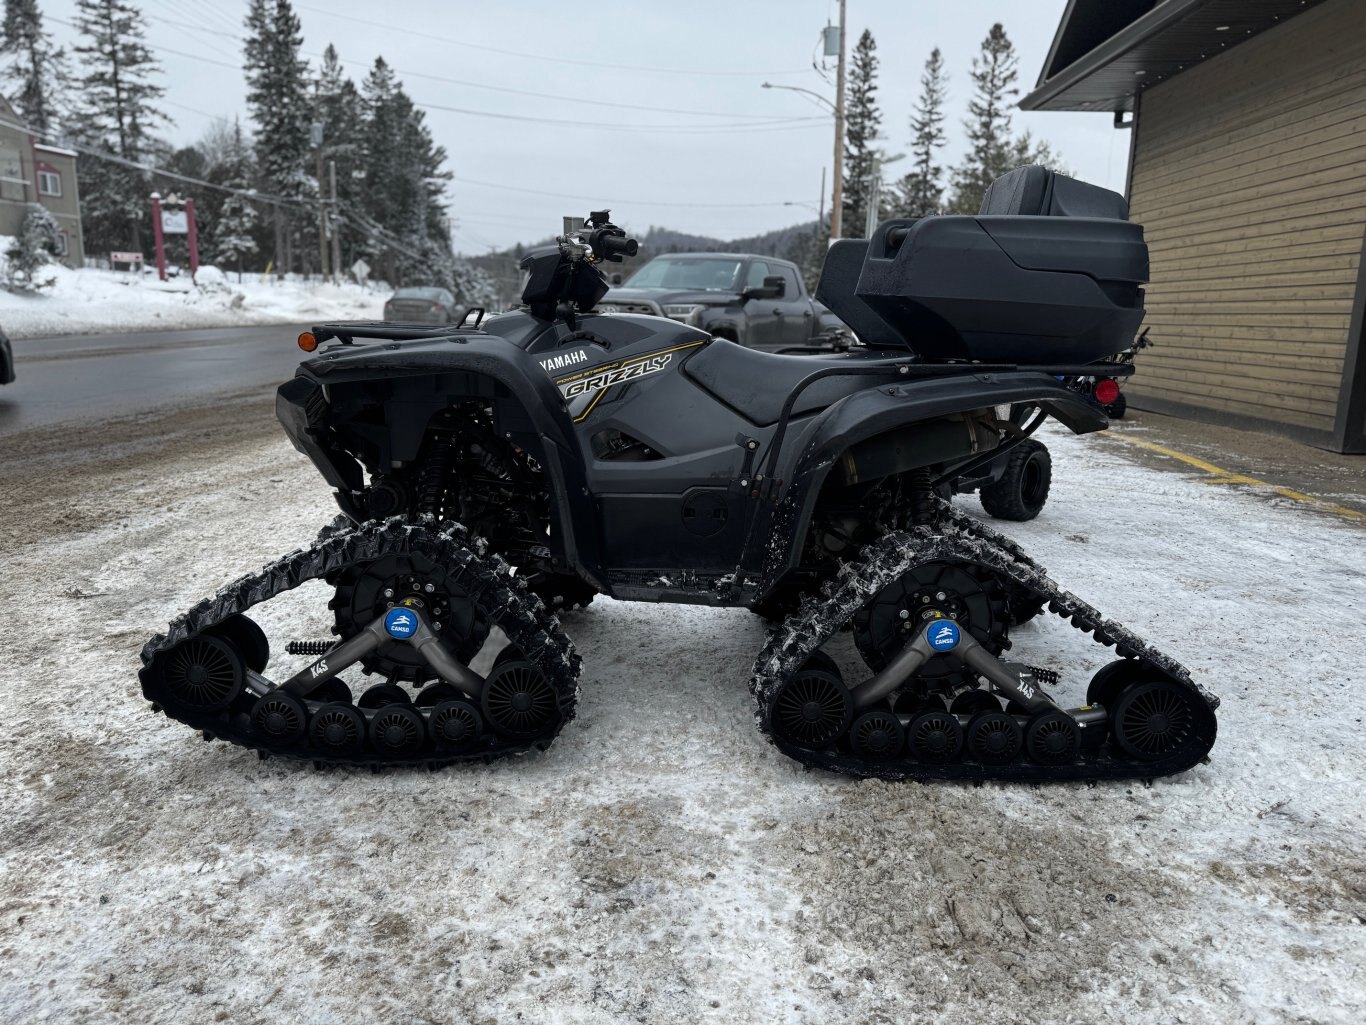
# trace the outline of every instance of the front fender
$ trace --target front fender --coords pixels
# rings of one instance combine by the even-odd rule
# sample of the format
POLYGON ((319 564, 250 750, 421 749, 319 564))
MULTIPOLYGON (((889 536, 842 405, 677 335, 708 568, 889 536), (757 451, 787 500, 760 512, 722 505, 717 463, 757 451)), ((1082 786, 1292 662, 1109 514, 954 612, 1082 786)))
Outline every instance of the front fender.
POLYGON ((841 400, 816 417, 786 454, 780 453, 777 476, 789 482, 772 516, 772 529, 764 537, 767 548, 760 588, 761 595, 789 571, 797 568, 818 497, 828 472, 849 447, 894 429, 955 414, 1005 404, 1025 403, 1038 406, 1077 435, 1105 429, 1109 418, 1056 378, 1036 372, 1021 371, 929 378, 869 388, 841 400))

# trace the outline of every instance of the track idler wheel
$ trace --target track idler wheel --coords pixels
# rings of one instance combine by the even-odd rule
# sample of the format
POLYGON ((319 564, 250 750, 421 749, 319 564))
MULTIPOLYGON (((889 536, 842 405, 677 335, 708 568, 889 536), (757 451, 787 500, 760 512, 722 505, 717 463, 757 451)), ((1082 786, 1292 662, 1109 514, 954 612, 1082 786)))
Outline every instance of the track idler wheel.
POLYGON ((406 703, 388 705, 378 710, 370 720, 369 734, 372 745, 390 757, 404 757, 416 754, 422 748, 426 732, 423 716, 406 703))
POLYGON ((282 746, 293 744, 303 735, 307 719, 305 708, 300 701, 285 691, 275 690, 259 698, 251 714, 252 729, 272 744, 282 746))
POLYGON ((1078 756, 1081 744, 1080 732, 1075 721, 1063 711, 1049 710, 1032 717, 1025 730, 1025 750, 1032 762, 1043 765, 1058 765, 1071 764, 1078 756))
POLYGON ((377 684, 364 691, 357 702, 357 706, 362 709, 377 710, 392 704, 411 704, 411 698, 403 688, 395 684, 377 684))
POLYGON ((990 693, 981 689, 963 691, 955 696, 950 705, 950 711, 954 714, 970 718, 982 712, 1001 711, 1000 701, 990 693))
POLYGON ((1198 742, 1202 717, 1212 718, 1207 710, 1198 706, 1199 696, 1171 681, 1158 679, 1134 682, 1124 689, 1111 709, 1110 724, 1113 741, 1123 753, 1137 761, 1155 762, 1179 753, 1189 744, 1198 742))
POLYGON ((853 721, 849 733, 851 746, 856 753, 868 759, 882 760, 895 758, 901 751, 904 744, 904 729, 898 717, 889 710, 877 709, 862 714, 853 721))
POLYGON ((463 700, 447 700, 432 707, 428 717, 428 725, 434 743, 438 749, 450 751, 466 750, 474 746, 481 737, 483 726, 481 717, 473 705, 463 700))
POLYGON ((363 749, 367 731, 364 715, 348 704, 333 702, 321 705, 313 714, 309 728, 310 745, 319 751, 334 755, 354 755, 363 749))
POLYGON ((811 668, 814 660, 779 688, 772 705, 772 728, 783 738, 802 747, 821 748, 829 745, 847 729, 853 712, 852 700, 838 673, 825 668, 811 668))
POLYGON ((922 763, 940 764, 953 761, 958 757, 964 743, 964 731, 956 716, 942 710, 931 710, 915 717, 911 722, 907 731, 907 741, 911 756, 922 763))
POLYGON ((232 642, 211 634, 202 634, 186 641, 158 658, 158 672, 162 699, 168 704, 199 711, 220 711, 227 708, 241 692, 244 682, 243 658, 232 642))
POLYGON ((1014 717, 1001 711, 988 711, 977 714, 969 724, 967 731, 967 744, 973 758, 985 765, 1004 765, 1016 760, 1022 745, 1022 732, 1014 717))
POLYGON ((257 673, 263 673, 269 661, 270 653, 269 642, 264 632, 255 622, 239 612, 229 617, 212 629, 213 633, 231 642, 241 655, 246 667, 257 673))
POLYGON ((495 731, 507 737, 525 739, 548 733, 554 725, 558 712, 554 689, 541 671, 532 663, 518 659, 508 659, 495 667, 487 678, 481 703, 484 718, 495 731))

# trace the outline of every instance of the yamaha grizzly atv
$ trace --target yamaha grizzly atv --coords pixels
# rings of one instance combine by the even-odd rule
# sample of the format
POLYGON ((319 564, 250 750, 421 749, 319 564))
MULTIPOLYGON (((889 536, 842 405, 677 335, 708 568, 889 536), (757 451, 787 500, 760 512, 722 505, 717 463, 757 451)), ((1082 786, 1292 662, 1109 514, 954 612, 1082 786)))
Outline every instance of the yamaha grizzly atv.
POLYGON ((593 312, 607 287, 599 266, 637 248, 603 213, 567 222, 557 245, 528 255, 524 309, 450 329, 383 324, 322 324, 299 339, 314 354, 278 392, 278 415, 289 437, 333 486, 342 514, 311 547, 289 554, 189 610, 143 648, 140 681, 152 705, 204 734, 259 751, 326 764, 433 766, 546 747, 573 716, 581 661, 546 603, 578 588, 624 600, 756 608, 779 601, 792 610, 757 657, 751 680, 758 726, 782 751, 806 764, 858 775, 1042 780, 1156 776, 1183 771, 1203 759, 1215 740, 1215 701, 1180 664, 1054 584, 1014 543, 947 505, 939 492, 1020 446, 1048 415, 1078 434, 1105 428, 1106 416, 1058 378, 1128 372, 1096 361, 1128 344, 1141 320, 1148 251, 1120 196, 1031 166, 1006 175, 989 189, 981 214, 883 222, 870 240, 839 240, 827 254, 820 295, 869 347, 828 357, 767 355, 660 317, 593 312), (1007 659, 1011 624, 1048 609, 1119 656, 1091 679, 1086 706, 1062 709, 1048 693, 1058 675, 1007 659), (297 670, 271 680, 271 647, 247 611, 311 579, 331 586, 332 639, 290 643, 297 670), (848 628, 867 671, 849 680, 822 646, 848 628), (470 668, 498 627, 507 643, 483 673, 470 668), (339 675, 353 666, 377 681, 357 696, 339 675), (1038 410, 1023 425, 1008 418, 1010 406, 1038 410))

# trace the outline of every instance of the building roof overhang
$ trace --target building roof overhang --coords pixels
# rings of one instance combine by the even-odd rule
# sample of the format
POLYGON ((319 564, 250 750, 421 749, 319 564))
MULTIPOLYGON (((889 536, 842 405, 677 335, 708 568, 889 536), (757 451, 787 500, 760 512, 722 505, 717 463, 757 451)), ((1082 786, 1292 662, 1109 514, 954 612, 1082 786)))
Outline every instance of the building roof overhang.
POLYGON ((1137 93, 1213 57, 1327 0, 1069 0, 1036 88, 1019 102, 1025 110, 1132 111, 1137 93))

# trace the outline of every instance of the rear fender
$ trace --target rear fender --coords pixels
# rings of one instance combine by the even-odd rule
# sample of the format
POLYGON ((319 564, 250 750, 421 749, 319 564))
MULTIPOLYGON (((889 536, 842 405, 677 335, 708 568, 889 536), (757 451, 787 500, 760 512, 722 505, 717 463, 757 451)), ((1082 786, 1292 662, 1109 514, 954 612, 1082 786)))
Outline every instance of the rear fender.
POLYGON ((789 481, 773 513, 770 530, 756 532, 767 551, 747 553, 747 564, 763 565, 759 590, 760 598, 786 574, 798 567, 818 497, 827 477, 845 453, 858 444, 908 426, 994 406, 1018 403, 1036 405, 1077 435, 1105 429, 1109 418, 1057 379, 1037 372, 1004 372, 922 379, 900 384, 870 388, 843 399, 818 415, 779 461, 779 478, 789 481))

